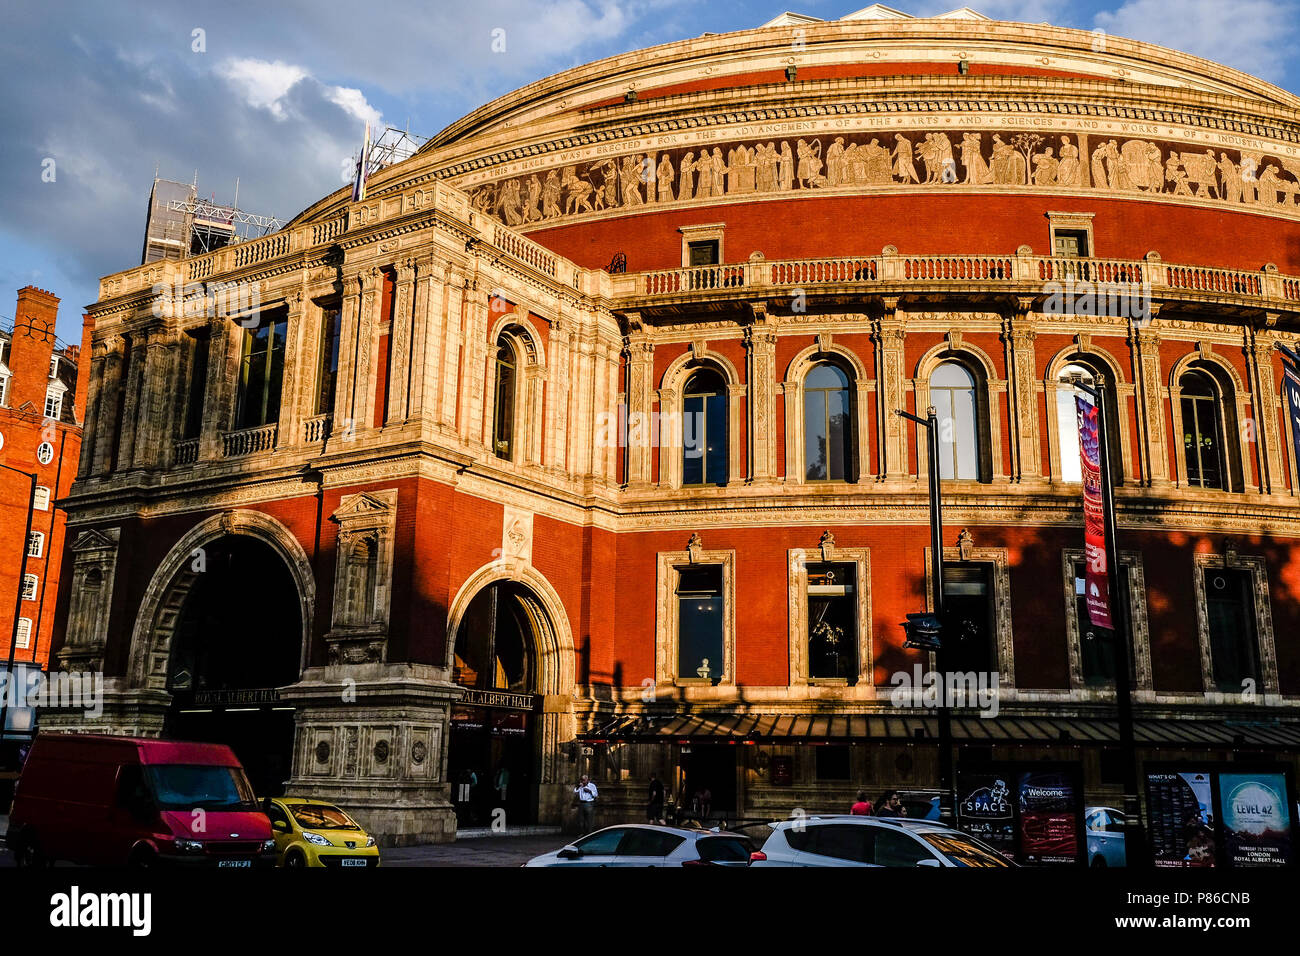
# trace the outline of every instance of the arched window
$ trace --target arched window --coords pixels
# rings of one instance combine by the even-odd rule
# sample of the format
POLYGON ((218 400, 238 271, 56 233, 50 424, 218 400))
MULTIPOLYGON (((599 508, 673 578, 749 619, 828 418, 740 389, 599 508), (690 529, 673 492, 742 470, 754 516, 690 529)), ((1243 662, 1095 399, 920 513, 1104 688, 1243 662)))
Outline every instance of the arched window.
POLYGON ((1188 483, 1200 487, 1227 490, 1224 456, 1224 435, 1220 393, 1210 375, 1198 370, 1188 370, 1180 380, 1183 441, 1188 483))
POLYGON ((839 366, 829 362, 822 362, 813 366, 806 375, 804 382, 805 446, 806 480, 854 480, 853 469, 850 378, 839 366))
POLYGON ((930 378, 931 404, 936 408, 939 425, 940 477, 947 479, 967 479, 976 480, 980 477, 979 438, 975 379, 967 368, 956 362, 944 362, 933 371, 930 378))
POLYGON ((1094 402, 1092 395, 1073 385, 1076 378, 1084 384, 1095 387, 1098 371, 1104 372, 1108 385, 1105 396, 1106 404, 1105 408, 1108 454, 1113 485, 1121 484, 1123 474, 1121 428, 1114 388, 1115 378, 1098 360, 1079 358, 1063 367, 1057 375, 1056 408, 1059 449, 1059 479, 1066 482, 1082 482, 1082 474, 1079 443, 1079 429, 1076 396, 1094 402))
POLYGON ((377 566, 377 542, 371 538, 360 538, 353 546, 348 564, 347 595, 349 623, 360 626, 370 625, 374 619, 377 566))
POLYGON ((701 369, 692 374, 684 389, 682 432, 683 464, 683 485, 725 485, 728 479, 728 400, 726 383, 720 374, 710 369, 701 369))
POLYGON ((499 458, 512 459, 517 375, 515 350, 504 335, 498 338, 495 365, 495 397, 493 427, 493 451, 499 458))

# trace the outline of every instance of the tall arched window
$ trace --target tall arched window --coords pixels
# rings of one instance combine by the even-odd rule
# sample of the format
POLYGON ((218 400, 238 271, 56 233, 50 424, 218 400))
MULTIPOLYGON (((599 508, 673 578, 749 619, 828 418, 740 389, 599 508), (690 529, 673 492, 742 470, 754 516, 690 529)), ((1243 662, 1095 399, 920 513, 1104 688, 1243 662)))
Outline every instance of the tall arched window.
POLYGON ((1093 385, 1095 380, 1091 370, 1077 364, 1071 364, 1064 367, 1058 375, 1058 381, 1062 387, 1058 388, 1056 394, 1061 480, 1068 482, 1082 482, 1082 472, 1079 442, 1079 428, 1076 398, 1081 396, 1091 401, 1091 397, 1073 386, 1072 380, 1077 376, 1084 384, 1093 385))
POLYGON ((499 337, 495 365, 495 390, 493 428, 493 451, 499 458, 512 459, 516 393, 517 370, 515 352, 509 340, 504 336, 499 337))
POLYGON ((725 485, 728 479, 728 404, 727 387, 722 375, 711 369, 701 369, 692 374, 685 387, 683 401, 682 443, 683 453, 682 485, 725 485))
POLYGON ((850 378, 837 364, 822 362, 813 366, 804 379, 805 446, 806 480, 853 480, 853 469, 850 378))
POLYGON ((947 479, 976 479, 980 478, 979 457, 979 435, 975 379, 964 366, 956 362, 944 362, 933 371, 930 378, 931 404, 936 408, 939 425, 940 477, 947 479))
POLYGON ((1188 483, 1200 487, 1226 490, 1224 459, 1224 435, 1221 410, 1221 396, 1210 376, 1198 370, 1189 370, 1180 378, 1181 406, 1184 450, 1188 483))

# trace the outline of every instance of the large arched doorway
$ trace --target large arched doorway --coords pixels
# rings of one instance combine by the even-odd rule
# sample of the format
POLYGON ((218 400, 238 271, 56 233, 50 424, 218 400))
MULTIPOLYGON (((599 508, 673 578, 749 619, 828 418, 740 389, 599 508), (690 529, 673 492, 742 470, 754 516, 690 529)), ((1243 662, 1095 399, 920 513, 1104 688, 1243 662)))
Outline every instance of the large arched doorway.
POLYGON ((173 698, 164 723, 165 738, 219 742, 230 745, 244 766, 259 796, 279 796, 291 774, 294 728, 293 709, 280 703, 277 689, 295 682, 300 678, 302 653, 302 610, 297 583, 284 560, 268 542, 249 535, 224 534, 202 545, 175 577, 169 590, 175 610, 166 667, 166 688, 173 698))
POLYGON ((453 681, 465 688, 465 697, 452 707, 447 773, 460 829, 490 826, 499 821, 510 827, 535 823, 538 816, 538 785, 541 781, 538 723, 541 684, 539 650, 543 628, 549 627, 540 601, 527 586, 511 581, 498 581, 481 588, 470 601, 456 631, 453 653, 453 681))

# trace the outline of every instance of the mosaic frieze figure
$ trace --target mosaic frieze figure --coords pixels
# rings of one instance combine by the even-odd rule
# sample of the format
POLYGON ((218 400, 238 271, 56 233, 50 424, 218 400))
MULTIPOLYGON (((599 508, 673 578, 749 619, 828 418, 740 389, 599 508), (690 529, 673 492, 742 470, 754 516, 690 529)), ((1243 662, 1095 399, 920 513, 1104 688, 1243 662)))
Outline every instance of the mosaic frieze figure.
POLYGON ((1241 151, 1235 159, 1226 152, 1181 150, 1143 139, 1093 138, 1076 134, 950 132, 894 133, 892 143, 866 134, 745 142, 689 150, 627 154, 482 184, 471 191, 473 206, 513 227, 605 210, 756 194, 900 185, 1099 189, 1279 208, 1300 206, 1300 160, 1241 151))

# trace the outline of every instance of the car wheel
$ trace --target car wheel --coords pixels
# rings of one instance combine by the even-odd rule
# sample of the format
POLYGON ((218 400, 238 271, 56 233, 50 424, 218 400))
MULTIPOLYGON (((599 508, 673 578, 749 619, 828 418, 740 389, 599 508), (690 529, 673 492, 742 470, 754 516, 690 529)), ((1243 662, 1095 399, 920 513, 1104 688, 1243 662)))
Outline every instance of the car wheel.
POLYGON ((299 850, 290 850, 285 856, 283 865, 287 868, 304 868, 308 865, 305 857, 299 850))
POLYGON ((1093 858, 1091 865, 1092 868, 1106 868, 1107 864, 1104 858, 1100 856, 1097 856, 1093 858))
POLYGON ((157 855, 155 851, 148 847, 140 847, 133 851, 128 859, 127 866, 133 869, 138 869, 151 868, 156 866, 158 862, 157 855))

